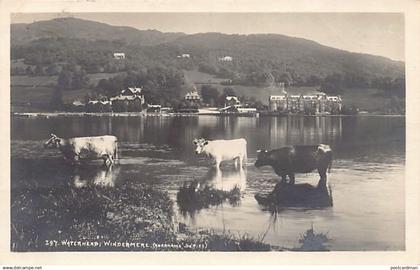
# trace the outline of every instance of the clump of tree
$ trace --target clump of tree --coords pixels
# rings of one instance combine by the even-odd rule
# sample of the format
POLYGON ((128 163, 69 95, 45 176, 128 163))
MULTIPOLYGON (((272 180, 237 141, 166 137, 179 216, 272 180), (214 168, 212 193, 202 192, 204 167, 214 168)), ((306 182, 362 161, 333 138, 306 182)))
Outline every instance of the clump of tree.
POLYGON ((211 85, 203 85, 201 88, 201 95, 203 102, 203 103, 207 104, 212 107, 217 105, 218 104, 219 96, 220 96, 219 92, 217 88, 211 85))
POLYGON ((71 90, 84 88, 88 86, 89 78, 87 75, 86 71, 81 67, 76 65, 71 64, 66 66, 65 66, 61 72, 59 74, 57 81, 57 87, 63 90, 71 90))
POLYGON ((138 71, 131 71, 126 74, 119 75, 113 78, 100 80, 96 88, 98 92, 110 98, 110 97, 118 95, 122 89, 135 86, 139 87, 143 87, 143 93, 147 102, 151 104, 159 104, 172 106, 177 105, 183 98, 182 94, 186 88, 184 80, 184 76, 182 72, 176 69, 159 66, 148 69, 144 68, 138 71))

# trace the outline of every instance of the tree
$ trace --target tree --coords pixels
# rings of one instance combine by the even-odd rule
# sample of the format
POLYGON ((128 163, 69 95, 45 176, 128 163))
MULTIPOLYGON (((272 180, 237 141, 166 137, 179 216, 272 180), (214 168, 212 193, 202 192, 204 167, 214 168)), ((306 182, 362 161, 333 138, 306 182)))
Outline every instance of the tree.
POLYGON ((56 64, 51 64, 47 67, 46 72, 46 74, 50 76, 54 75, 58 75, 62 70, 62 67, 60 65, 56 64))
POLYGON ((332 95, 336 95, 341 93, 343 91, 344 83, 343 75, 339 73, 334 73, 332 74, 327 76, 324 80, 321 85, 321 89, 324 93, 332 95))
POLYGON ((209 85, 203 85, 201 88, 201 95, 204 103, 211 105, 209 106, 214 106, 216 103, 219 97, 219 92, 216 87, 209 85))
POLYGON ((50 107, 54 110, 60 110, 62 109, 64 104, 62 98, 62 90, 58 87, 56 87, 53 92, 51 98, 50 103, 50 107))
POLYGON ((77 67, 67 67, 61 71, 59 75, 57 80, 57 84, 59 88, 64 90, 79 89, 86 87, 89 80, 85 70, 83 68, 77 67))
POLYGON ((73 75, 71 71, 67 70, 63 70, 59 75, 57 80, 57 85, 59 89, 71 89, 72 81, 72 75, 73 75))
POLYGON ((36 65, 34 73, 36 74, 34 75, 40 76, 45 75, 43 67, 40 65, 36 65))
POLYGON ((318 86, 320 85, 322 80, 318 76, 314 75, 311 75, 306 79, 305 84, 307 86, 318 86))

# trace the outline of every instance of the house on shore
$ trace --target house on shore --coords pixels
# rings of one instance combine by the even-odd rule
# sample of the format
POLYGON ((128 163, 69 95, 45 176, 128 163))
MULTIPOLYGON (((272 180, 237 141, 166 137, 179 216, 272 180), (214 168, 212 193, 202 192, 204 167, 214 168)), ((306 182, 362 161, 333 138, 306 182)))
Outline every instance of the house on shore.
POLYGON ((115 112, 141 112, 145 103, 144 95, 142 93, 142 88, 138 87, 130 87, 126 89, 123 89, 119 95, 114 97, 111 97, 110 100, 112 104, 112 111, 115 112))
POLYGON ((135 87, 131 88, 131 87, 121 91, 119 95, 109 98, 103 97, 99 100, 95 99, 91 99, 86 102, 85 108, 86 112, 142 112, 145 102, 144 96, 142 93, 142 88, 135 87))
POLYGON ((184 53, 185 54, 178 55, 177 58, 190 58, 191 57, 190 54, 184 53))
POLYGON ((200 95, 195 87, 194 88, 194 89, 186 94, 184 97, 184 100, 188 108, 189 107, 197 107, 197 108, 201 106, 201 104, 202 100, 200 95))
POLYGON ((242 104, 238 98, 239 97, 233 96, 226 96, 225 100, 225 104, 224 107, 234 106, 237 107, 242 105, 242 104))
POLYGON ((112 112, 112 105, 110 101, 108 100, 89 100, 87 104, 86 105, 86 112, 112 112))
POLYGON ((224 57, 220 57, 217 59, 221 62, 231 62, 233 61, 233 57, 229 56, 222 56, 224 57))
POLYGON ((298 113, 307 115, 326 114, 341 114, 342 106, 342 100, 340 96, 328 96, 324 93, 320 92, 316 94, 306 95, 302 94, 298 95, 290 95, 287 93, 280 95, 271 95, 269 98, 269 109, 271 112, 288 113, 298 113))
POLYGON ((113 54, 113 58, 116 59, 121 59, 119 60, 125 59, 125 53, 121 52, 114 52, 113 54))

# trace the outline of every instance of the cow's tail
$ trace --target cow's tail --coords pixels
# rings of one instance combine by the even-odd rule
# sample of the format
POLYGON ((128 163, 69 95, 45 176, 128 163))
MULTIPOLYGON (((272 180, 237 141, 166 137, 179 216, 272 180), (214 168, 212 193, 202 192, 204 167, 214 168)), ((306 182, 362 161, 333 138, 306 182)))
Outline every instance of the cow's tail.
POLYGON ((332 151, 328 151, 327 153, 328 161, 329 159, 328 168, 328 173, 331 173, 331 169, 332 165, 333 157, 332 151))
POLYGON ((115 143, 114 156, 114 160, 119 162, 118 151, 118 140, 116 140, 115 143))

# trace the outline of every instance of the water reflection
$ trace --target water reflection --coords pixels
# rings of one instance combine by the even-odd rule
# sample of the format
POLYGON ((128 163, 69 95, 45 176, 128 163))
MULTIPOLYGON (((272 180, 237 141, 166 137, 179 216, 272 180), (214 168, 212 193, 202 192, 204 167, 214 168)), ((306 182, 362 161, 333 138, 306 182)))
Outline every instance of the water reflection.
POLYGON ((309 184, 296 184, 292 185, 284 182, 279 182, 269 194, 256 194, 255 199, 257 200, 258 204, 262 206, 264 210, 269 210, 272 214, 277 213, 288 207, 297 207, 307 209, 312 209, 329 207, 333 206, 333 201, 331 187, 323 186, 313 186, 309 184))
POLYGON ((120 168, 118 165, 114 165, 107 168, 102 166, 96 166, 90 165, 92 166, 87 166, 77 167, 74 169, 73 182, 74 186, 78 188, 87 187, 85 186, 91 185, 111 187, 114 187, 117 181, 120 170, 120 168))
POLYGON ((225 191, 229 191, 236 187, 241 191, 244 191, 246 188, 246 181, 247 171, 241 167, 239 168, 227 168, 222 171, 220 168, 214 167, 210 168, 206 175, 204 179, 206 183, 210 185, 216 189, 225 191))
MULTIPOLYGON (((275 245, 295 246, 297 238, 313 223, 319 231, 328 232, 335 240, 333 244, 333 250, 403 250, 405 246, 404 176, 405 166, 405 117, 262 117, 258 118, 242 117, 195 116, 187 117, 88 117, 12 118, 11 135, 11 188, 16 190, 30 183, 43 188, 72 185, 81 186, 98 184, 103 185, 118 186, 121 180, 129 182, 144 182, 162 190, 166 190, 175 201, 183 182, 187 180, 187 191, 186 204, 175 203, 175 212, 192 211, 187 216, 179 215, 180 221, 192 226, 217 230, 227 229, 233 232, 249 233, 256 238, 266 234, 264 240, 275 245), (328 143, 334 151, 333 171, 328 176, 334 195, 334 207, 316 208, 316 199, 305 206, 273 207, 271 212, 263 211, 253 195, 259 192, 272 192, 277 177, 271 168, 256 169, 253 165, 258 149, 274 149, 287 145, 328 143), (75 172, 73 168, 64 163, 59 152, 43 150, 41 143, 51 132, 64 137, 88 136, 112 134, 118 137, 122 156, 120 175, 116 166, 110 172, 95 166, 75 172), (249 158, 246 171, 235 170, 231 164, 223 165, 221 170, 207 169, 209 159, 194 155, 193 139, 200 137, 215 139, 246 138, 249 158), (228 199, 215 201, 210 195, 217 196, 238 185, 240 205, 232 205, 228 199), (201 184, 199 193, 195 192, 196 186, 190 184, 194 178, 201 184), (206 184, 212 189, 203 191, 206 184), (195 203, 188 204, 194 199, 202 205, 195 203), (206 207, 198 210, 192 206, 206 207), (272 231, 277 225, 280 229, 272 231)), ((316 186, 318 178, 316 173, 299 175, 299 180, 316 186)), ((305 200, 304 192, 296 195, 305 200)))

